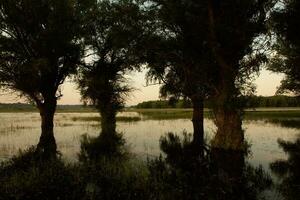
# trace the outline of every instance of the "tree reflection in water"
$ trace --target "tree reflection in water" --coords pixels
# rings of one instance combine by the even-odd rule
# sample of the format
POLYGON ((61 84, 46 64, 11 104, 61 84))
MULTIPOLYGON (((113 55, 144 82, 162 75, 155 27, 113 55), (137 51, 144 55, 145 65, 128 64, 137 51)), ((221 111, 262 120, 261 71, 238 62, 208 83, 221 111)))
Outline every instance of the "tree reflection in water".
POLYGON ((291 199, 292 200, 299 199, 300 195, 300 136, 295 140, 297 141, 292 142, 284 141, 279 139, 278 142, 279 145, 288 156, 287 160, 278 160, 270 164, 271 171, 280 178, 278 186, 278 189, 285 199, 289 200, 291 199))
POLYGON ((167 135, 162 137, 160 141, 160 147, 166 157, 162 156, 158 159, 149 162, 149 167, 151 175, 151 181, 157 199, 201 199, 216 199, 220 200, 225 199, 241 200, 245 199, 261 199, 261 193, 272 185, 272 181, 269 175, 267 175, 261 167, 255 168, 245 161, 245 153, 238 151, 227 151, 220 149, 208 149, 203 151, 206 152, 198 155, 193 152, 198 152, 193 145, 190 135, 186 134, 181 138, 169 132, 167 135))

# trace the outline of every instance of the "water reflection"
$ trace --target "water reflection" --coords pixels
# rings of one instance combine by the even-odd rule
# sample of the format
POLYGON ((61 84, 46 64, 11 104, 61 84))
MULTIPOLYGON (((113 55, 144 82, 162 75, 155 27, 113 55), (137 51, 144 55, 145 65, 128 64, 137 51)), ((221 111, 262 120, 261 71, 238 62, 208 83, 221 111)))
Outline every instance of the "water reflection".
POLYGON ((153 191, 158 195, 157 199, 186 199, 190 200, 207 199, 226 200, 230 199, 235 200, 253 200, 263 198, 263 191, 271 187, 272 181, 269 175, 260 167, 254 167, 245 161, 245 153, 238 151, 227 151, 219 149, 209 149, 202 157, 193 153, 194 149, 189 134, 184 134, 181 138, 169 132, 167 135, 161 138, 160 143, 161 150, 164 152, 164 155, 155 160, 151 160, 149 163, 151 181, 154 186, 153 191))
POLYGON ((287 159, 283 160, 284 159, 280 159, 270 164, 270 167, 273 173, 279 177, 278 189, 285 199, 290 200, 292 200, 299 199, 300 195, 300 136, 293 142, 291 142, 282 140, 278 140, 279 145, 287 155, 287 159))
MULTIPOLYGON (((171 130, 176 133, 180 133, 183 131, 192 132, 192 124, 190 119, 154 120, 147 120, 142 116, 135 112, 124 112, 120 116, 139 117, 143 120, 135 121, 118 121, 117 126, 118 132, 123 132, 124 136, 131 148, 130 150, 138 156, 145 158, 149 156, 156 156, 160 154, 159 143, 160 136, 171 130)), ((273 123, 268 123, 264 120, 245 120, 243 127, 245 130, 245 137, 252 145, 252 157, 249 158, 250 162, 256 166, 261 164, 267 169, 270 162, 281 158, 285 158, 285 153, 277 146, 277 138, 282 138, 288 141, 293 141, 299 132, 297 129, 280 126, 273 123)), ((0 118, 0 159, 10 157, 18 153, 19 149, 25 149, 37 143, 40 135, 40 125, 38 113, 1 113, 0 118)), ((98 113, 57 113, 55 117, 55 135, 58 147, 64 158, 75 161, 80 150, 80 139, 83 134, 87 134, 92 137, 99 135, 100 129, 100 124, 96 121, 89 121, 77 120, 81 118, 93 118, 98 117, 98 113)), ((205 121, 205 129, 207 141, 212 138, 216 128, 211 120, 206 118, 205 121)))
POLYGON ((300 119, 296 118, 297 119, 275 119, 267 120, 267 122, 279 125, 283 127, 291 128, 300 129, 300 119))
MULTIPOLYGON (((191 139, 188 134, 173 137, 169 136, 159 140, 162 135, 171 130, 179 134, 185 129, 187 133, 192 131, 192 125, 190 119, 154 120, 147 120, 138 114, 131 111, 131 113, 122 113, 122 116, 131 116, 130 120, 119 121, 117 130, 124 133, 124 138, 131 147, 130 151, 144 158, 150 158, 147 170, 138 180, 143 180, 144 187, 140 182, 134 186, 141 190, 140 195, 144 195, 144 190, 151 191, 149 199, 253 199, 258 199, 264 196, 264 191, 270 187, 271 183, 270 178, 264 170, 268 169, 270 163, 275 162, 270 166, 280 179, 278 189, 286 199, 297 199, 299 195, 300 143, 297 119, 292 118, 283 120, 279 119, 270 121, 265 120, 244 120, 245 137, 252 145, 252 156, 246 158, 244 152, 233 152, 216 149, 209 149, 202 157, 196 154, 190 143, 191 139), (286 142, 280 142, 280 149, 277 144, 277 138, 283 138, 286 142), (154 160, 161 152, 165 153, 163 157, 154 160), (289 156, 285 161, 286 156, 284 152, 289 156), (263 164, 263 168, 258 165, 263 164), (273 160, 281 160, 276 162, 273 160)), ((37 113, 0 114, 0 158, 7 158, 17 153, 19 148, 25 149, 33 144, 36 144, 40 133, 39 128, 39 117, 37 113)), ((55 120, 55 133, 59 149, 65 158, 76 160, 80 149, 80 139, 82 134, 87 133, 89 137, 98 135, 101 127, 96 120, 79 120, 83 118, 93 119, 99 115, 95 113, 58 113, 55 120)), ((210 119, 205 119, 206 138, 208 143, 216 128, 210 119)), ((126 172, 122 167, 118 172, 116 180, 122 182, 123 174, 119 171, 126 172)), ((108 179, 111 176, 104 171, 101 175, 108 179)), ((137 173, 136 164, 132 164, 134 170, 131 175, 137 173)), ((106 170, 110 170, 112 165, 108 165, 106 170)), ((104 180, 96 179, 102 184, 104 180)), ((94 173, 100 173, 97 169, 94 173)), ((123 167, 127 169, 127 165, 123 167)))

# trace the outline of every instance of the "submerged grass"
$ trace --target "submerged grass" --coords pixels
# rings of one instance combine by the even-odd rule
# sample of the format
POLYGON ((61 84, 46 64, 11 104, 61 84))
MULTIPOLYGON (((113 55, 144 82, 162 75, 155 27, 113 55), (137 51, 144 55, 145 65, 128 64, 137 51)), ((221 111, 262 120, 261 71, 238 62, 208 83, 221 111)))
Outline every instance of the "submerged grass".
POLYGON ((268 118, 268 119, 272 118, 273 119, 290 118, 300 118, 300 110, 280 110, 274 111, 270 110, 272 111, 246 111, 245 114, 245 119, 264 119, 268 118))
POLYGON ((267 122, 272 123, 278 125, 282 127, 293 128, 300 129, 300 118, 296 119, 271 119, 267 120, 267 122))
MULTIPOLYGON (((72 121, 97 121, 97 122, 101 120, 101 117, 95 116, 91 116, 93 117, 71 117, 72 121)), ((121 116, 117 116, 116 119, 117 121, 126 122, 131 122, 140 121, 141 119, 141 117, 137 117, 121 116)))

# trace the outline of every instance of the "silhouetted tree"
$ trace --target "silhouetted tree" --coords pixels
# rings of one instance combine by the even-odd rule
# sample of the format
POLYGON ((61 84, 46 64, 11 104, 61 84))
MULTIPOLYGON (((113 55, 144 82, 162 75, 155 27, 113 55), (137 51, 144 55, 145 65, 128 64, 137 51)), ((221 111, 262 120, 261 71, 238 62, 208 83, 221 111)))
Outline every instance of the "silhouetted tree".
MULTIPOLYGON (((266 59, 261 49, 255 49, 259 46, 254 43, 259 43, 260 39, 258 38, 262 33, 266 32, 266 25, 267 12, 272 6, 272 0, 258 0, 240 1, 236 0, 222 1, 209 0, 208 6, 209 38, 209 45, 217 63, 218 73, 215 84, 216 88, 216 93, 214 99, 213 111, 215 116, 215 123, 218 129, 215 137, 213 141, 213 146, 230 149, 238 149, 242 146, 244 139, 242 128, 242 122, 241 118, 243 105, 240 98, 242 89, 244 90, 250 75, 254 71, 258 71, 260 64, 266 59)), ((253 89, 250 86, 250 91, 253 89)))
POLYGON ((97 108, 101 115, 101 122, 102 134, 113 134, 116 130, 116 114, 124 105, 126 96, 132 89, 128 83, 125 75, 136 67, 138 67, 139 61, 137 54, 137 49, 138 41, 142 33, 142 25, 140 9, 138 5, 129 0, 111 1, 107 0, 97 1, 91 0, 89 5, 85 4, 86 8, 85 18, 83 22, 84 36, 84 43, 86 47, 86 52, 89 56, 81 68, 78 77, 78 84, 83 100, 92 103, 97 108))
POLYGON ((300 32, 299 28, 300 24, 300 2, 296 0, 288 0, 284 1, 280 1, 276 7, 271 14, 270 24, 271 30, 275 35, 275 42, 272 49, 276 52, 271 56, 271 62, 267 68, 273 71, 283 73, 285 74, 285 78, 282 80, 281 85, 278 90, 278 93, 291 92, 297 95, 300 95, 300 40, 299 36, 300 32))
POLYGON ((152 22, 153 36, 149 38, 149 43, 146 47, 149 70, 147 77, 149 81, 158 81, 164 84, 160 90, 161 97, 170 97, 174 98, 184 97, 192 101, 193 115, 192 120, 194 129, 193 140, 197 146, 203 146, 204 141, 203 112, 203 102, 210 94, 214 89, 212 84, 216 73, 211 65, 215 63, 211 59, 211 54, 209 50, 207 38, 208 38, 207 22, 208 16, 206 2, 193 0, 186 1, 152 0, 149 4, 149 10, 153 23, 152 22))
POLYGON ((69 74, 75 71, 75 63, 79 60, 80 50, 76 42, 77 26, 74 13, 75 5, 73 0, 62 0, 58 1, 54 0, 0 0, 0 79, 1 87, 9 90, 16 91, 31 101, 35 103, 40 112, 42 123, 41 125, 42 131, 37 150, 41 152, 47 157, 51 157, 56 155, 57 148, 53 131, 53 121, 57 103, 57 99, 61 98, 60 86, 69 74))

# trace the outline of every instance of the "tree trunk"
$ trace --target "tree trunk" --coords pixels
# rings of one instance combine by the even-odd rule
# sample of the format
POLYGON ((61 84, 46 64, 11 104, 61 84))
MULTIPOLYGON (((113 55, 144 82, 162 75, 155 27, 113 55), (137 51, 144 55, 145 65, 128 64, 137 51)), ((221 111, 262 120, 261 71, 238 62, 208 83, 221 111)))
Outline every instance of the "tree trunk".
MULTIPOLYGON (((213 108, 215 125, 217 126, 217 131, 215 136, 212 142, 212 146, 216 148, 220 148, 230 150, 242 150, 244 147, 244 133, 242 129, 242 112, 240 107, 237 101, 236 93, 236 89, 234 84, 234 80, 228 80, 228 77, 222 77, 227 80, 221 82, 221 84, 218 89, 220 93, 214 100, 214 106, 213 108)), ((226 76, 226 73, 223 75, 226 76)))
POLYGON ((56 157, 57 149, 56 143, 53 130, 54 126, 53 119, 54 121, 54 116, 56 109, 57 100, 55 99, 51 100, 45 100, 45 101, 41 106, 40 104, 39 108, 41 119, 41 129, 42 131, 39 142, 37 146, 37 150, 43 157, 47 159, 56 157))
POLYGON ((234 150, 241 150, 243 147, 244 140, 244 136, 242 128, 242 124, 241 117, 238 111, 233 109, 229 110, 223 107, 226 107, 224 106, 220 106, 214 109, 215 123, 217 127, 217 131, 212 143, 213 146, 217 148, 229 149, 234 150))
POLYGON ((201 98, 192 98, 193 110, 193 116, 192 120, 194 133, 193 134, 193 143, 197 146, 195 147, 203 148, 204 146, 204 126, 203 122, 204 118, 203 107, 203 99, 201 98))
POLYGON ((116 133, 116 116, 115 112, 111 112, 108 108, 104 111, 101 111, 101 124, 102 134, 112 134, 116 133))
POLYGON ((241 117, 241 112, 236 103, 237 99, 236 95, 237 93, 235 83, 239 68, 234 66, 233 62, 228 62, 228 56, 224 56, 224 50, 226 53, 226 50, 220 48, 215 30, 215 22, 214 15, 213 2, 209 0, 208 10, 210 37, 209 43, 218 65, 219 65, 219 82, 216 87, 219 94, 215 97, 213 110, 215 117, 215 123, 217 127, 217 132, 212 142, 212 147, 218 148, 238 150, 242 148, 244 140, 241 117))

